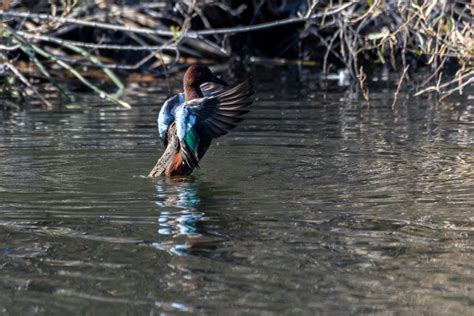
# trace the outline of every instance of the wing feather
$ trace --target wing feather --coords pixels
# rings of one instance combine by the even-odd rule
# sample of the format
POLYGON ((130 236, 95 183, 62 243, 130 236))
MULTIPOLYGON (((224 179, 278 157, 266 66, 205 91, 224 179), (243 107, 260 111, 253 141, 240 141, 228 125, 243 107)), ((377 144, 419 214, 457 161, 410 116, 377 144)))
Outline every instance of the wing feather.
POLYGON ((175 110, 180 104, 184 102, 184 94, 180 93, 167 99, 164 103, 160 110, 157 121, 159 136, 167 147, 168 137, 167 133, 170 126, 175 120, 175 110))
POLYGON ((201 142, 205 143, 209 146, 211 138, 216 138, 227 134, 231 129, 235 128, 237 123, 243 120, 243 115, 249 112, 246 108, 253 103, 253 91, 251 83, 248 80, 233 86, 227 87, 220 86, 220 90, 210 87, 206 92, 203 97, 184 102, 176 108, 176 124, 177 134, 180 144, 180 151, 182 154, 184 163, 191 167, 198 167, 198 162, 206 150, 200 147, 201 142))
POLYGON ((206 131, 207 137, 216 138, 221 136, 227 134, 229 130, 236 127, 235 123, 242 121, 242 115, 248 113, 247 107, 252 104, 254 91, 249 80, 230 87, 225 88, 218 92, 201 98, 192 100, 184 103, 183 106, 189 109, 191 115, 197 118, 192 126, 200 126, 200 130, 206 131))

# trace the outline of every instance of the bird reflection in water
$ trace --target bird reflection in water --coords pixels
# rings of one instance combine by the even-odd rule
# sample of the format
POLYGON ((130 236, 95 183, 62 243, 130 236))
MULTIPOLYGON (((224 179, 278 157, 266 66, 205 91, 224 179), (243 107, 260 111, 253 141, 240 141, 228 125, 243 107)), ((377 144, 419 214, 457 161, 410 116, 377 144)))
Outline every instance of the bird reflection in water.
POLYGON ((153 246, 158 249, 163 250, 179 255, 203 255, 210 250, 217 249, 217 244, 223 240, 206 229, 206 223, 213 220, 201 210, 202 198, 199 194, 199 189, 203 190, 204 183, 195 182, 191 179, 169 179, 161 179, 155 184, 156 192, 156 203, 162 210, 158 219, 158 234, 163 237, 163 241, 153 243, 153 246), (172 238, 170 239, 166 238, 165 236, 172 238))

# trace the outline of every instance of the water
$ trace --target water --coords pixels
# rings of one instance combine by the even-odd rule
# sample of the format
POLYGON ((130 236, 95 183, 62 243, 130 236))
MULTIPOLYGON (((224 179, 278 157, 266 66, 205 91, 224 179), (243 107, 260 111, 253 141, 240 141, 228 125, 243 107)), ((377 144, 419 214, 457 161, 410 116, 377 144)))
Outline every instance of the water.
MULTIPOLYGON (((200 169, 187 180, 145 179, 162 150, 156 135, 155 119, 161 103, 169 92, 165 81, 150 88, 134 87, 127 97, 134 106, 131 111, 110 106, 98 106, 101 101, 91 97, 87 107, 71 106, 49 111, 34 109, 9 115, 0 122, 0 315, 67 314, 121 315, 126 314, 259 314, 372 313, 403 312, 415 313, 472 314, 474 310, 474 107, 471 95, 442 102, 425 98, 407 99, 402 95, 394 109, 388 83, 375 86, 370 104, 353 99, 336 87, 324 92, 312 76, 295 82, 293 73, 260 69, 256 75, 258 98, 243 125, 212 145, 200 169)), ((180 82, 171 80, 173 92, 180 82)))

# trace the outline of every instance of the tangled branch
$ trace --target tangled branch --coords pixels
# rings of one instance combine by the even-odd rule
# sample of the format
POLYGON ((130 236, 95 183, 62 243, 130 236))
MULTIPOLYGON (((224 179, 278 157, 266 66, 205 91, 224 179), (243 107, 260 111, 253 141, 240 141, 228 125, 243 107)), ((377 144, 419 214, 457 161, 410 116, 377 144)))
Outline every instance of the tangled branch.
MULTIPOLYGON (((0 90, 5 98, 27 93, 17 86, 25 85, 31 93, 47 106, 52 105, 30 81, 31 76, 48 80, 65 98, 70 95, 62 84, 58 83, 56 68, 62 69, 104 98, 126 107, 130 105, 118 99, 125 86, 114 71, 128 70, 141 71, 154 71, 164 66, 171 67, 177 63, 196 60, 209 61, 227 59, 236 54, 233 40, 240 34, 258 34, 265 31, 291 29, 289 37, 276 38, 283 43, 291 43, 273 56, 251 56, 253 61, 274 58, 280 62, 292 48, 300 50, 299 65, 321 64, 324 75, 334 68, 345 68, 355 86, 365 98, 370 98, 366 84, 372 64, 387 64, 396 72, 403 68, 395 93, 394 105, 403 86, 411 77, 409 72, 417 69, 409 60, 426 65, 429 70, 418 84, 415 95, 436 92, 442 97, 461 92, 474 80, 472 22, 469 0, 445 1, 426 0, 417 2, 400 0, 337 1, 302 0, 285 3, 277 7, 270 0, 251 7, 243 5, 233 8, 228 0, 176 2, 137 1, 136 5, 115 5, 103 0, 61 0, 45 4, 40 2, 26 9, 21 3, 5 1, 0 16, 0 62, 3 66, 0 75, 3 84, 0 90), (99 87, 93 79, 87 77, 83 67, 92 67, 100 70, 118 88, 111 94, 99 87), (446 68, 453 60, 457 65, 457 71, 451 76, 446 75, 446 68), (27 61, 33 67, 20 67, 27 61)), ((259 50, 249 45, 250 52, 259 50)), ((278 42, 264 45, 278 46, 278 42)))

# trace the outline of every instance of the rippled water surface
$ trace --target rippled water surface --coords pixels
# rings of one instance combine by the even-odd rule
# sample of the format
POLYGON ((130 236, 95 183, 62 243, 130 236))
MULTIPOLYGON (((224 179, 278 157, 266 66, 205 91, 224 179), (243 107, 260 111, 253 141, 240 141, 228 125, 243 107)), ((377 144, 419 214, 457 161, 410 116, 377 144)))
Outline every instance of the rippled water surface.
MULTIPOLYGON (((294 72, 260 69, 255 74, 257 99, 245 121, 232 133, 214 142, 199 170, 188 179, 145 179, 163 149, 157 138, 155 119, 162 101, 170 93, 165 80, 152 87, 134 87, 128 94, 133 110, 100 105, 100 101, 92 98, 85 106, 66 106, 50 111, 34 109, 10 114, 0 119, 0 313, 4 315, 35 314, 156 315, 161 313, 244 314, 384 313, 395 312, 461 314, 472 315, 474 308, 474 107, 473 95, 441 102, 425 98, 407 99, 402 95, 393 108, 390 83, 373 86, 370 104, 349 97, 338 89, 322 90, 320 82, 310 76, 300 80, 294 72)), ((178 80, 170 80, 172 91, 179 87, 178 80)))

